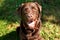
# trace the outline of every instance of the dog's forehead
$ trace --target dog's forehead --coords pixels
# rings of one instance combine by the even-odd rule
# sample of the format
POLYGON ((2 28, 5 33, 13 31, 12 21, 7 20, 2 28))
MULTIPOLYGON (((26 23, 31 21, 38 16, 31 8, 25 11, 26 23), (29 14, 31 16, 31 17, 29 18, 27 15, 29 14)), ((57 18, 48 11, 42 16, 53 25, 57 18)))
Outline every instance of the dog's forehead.
POLYGON ((36 6, 36 4, 32 2, 28 2, 30 3, 25 3, 26 6, 36 6))

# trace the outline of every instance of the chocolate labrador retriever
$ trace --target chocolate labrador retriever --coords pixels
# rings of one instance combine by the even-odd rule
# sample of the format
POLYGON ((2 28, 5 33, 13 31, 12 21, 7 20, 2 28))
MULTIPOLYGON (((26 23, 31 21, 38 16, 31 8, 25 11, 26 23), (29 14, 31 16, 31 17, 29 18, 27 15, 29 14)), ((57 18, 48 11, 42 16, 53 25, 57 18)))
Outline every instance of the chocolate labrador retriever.
POLYGON ((22 3, 20 7, 18 8, 18 12, 21 17, 21 21, 20 28, 19 32, 20 40, 41 40, 39 33, 41 26, 42 22, 41 24, 41 18, 40 20, 41 16, 41 9, 42 9, 40 5, 36 2, 29 2, 25 3, 22 3))

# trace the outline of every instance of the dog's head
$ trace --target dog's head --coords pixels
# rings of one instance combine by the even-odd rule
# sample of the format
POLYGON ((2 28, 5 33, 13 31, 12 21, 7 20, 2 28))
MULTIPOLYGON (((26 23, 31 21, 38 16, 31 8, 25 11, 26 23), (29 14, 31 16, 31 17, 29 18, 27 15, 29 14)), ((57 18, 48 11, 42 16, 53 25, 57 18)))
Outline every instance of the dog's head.
POLYGON ((20 7, 18 8, 18 12, 21 17, 22 20, 26 22, 29 27, 34 27, 36 23, 37 20, 39 20, 37 19, 41 17, 41 6, 36 2, 29 2, 27 3, 22 3, 20 7))

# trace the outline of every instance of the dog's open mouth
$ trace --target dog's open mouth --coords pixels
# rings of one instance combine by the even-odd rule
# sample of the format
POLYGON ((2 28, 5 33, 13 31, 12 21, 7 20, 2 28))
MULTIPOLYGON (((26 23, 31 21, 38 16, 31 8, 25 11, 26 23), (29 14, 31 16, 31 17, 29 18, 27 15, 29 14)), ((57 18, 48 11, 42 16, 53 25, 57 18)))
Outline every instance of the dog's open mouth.
POLYGON ((29 28, 32 28, 32 30, 35 26, 36 21, 34 21, 29 23, 28 24, 29 28))

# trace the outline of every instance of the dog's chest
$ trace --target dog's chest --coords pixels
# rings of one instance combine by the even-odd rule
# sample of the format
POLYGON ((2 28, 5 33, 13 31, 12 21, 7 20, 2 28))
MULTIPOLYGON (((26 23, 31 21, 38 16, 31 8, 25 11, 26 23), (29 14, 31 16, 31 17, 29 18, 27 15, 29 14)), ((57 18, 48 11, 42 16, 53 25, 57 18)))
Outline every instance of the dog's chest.
POLYGON ((25 34, 21 31, 20 30, 21 37, 22 35, 22 40, 39 40, 40 39, 39 36, 38 31, 36 34, 32 33, 25 34))
POLYGON ((24 35, 23 33, 23 39, 21 40, 39 40, 39 38, 40 40, 39 35, 35 35, 33 36, 30 34, 24 35))

